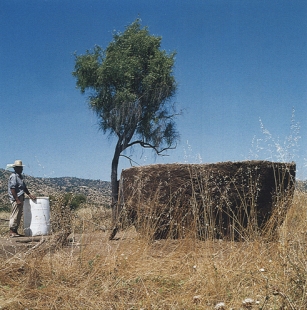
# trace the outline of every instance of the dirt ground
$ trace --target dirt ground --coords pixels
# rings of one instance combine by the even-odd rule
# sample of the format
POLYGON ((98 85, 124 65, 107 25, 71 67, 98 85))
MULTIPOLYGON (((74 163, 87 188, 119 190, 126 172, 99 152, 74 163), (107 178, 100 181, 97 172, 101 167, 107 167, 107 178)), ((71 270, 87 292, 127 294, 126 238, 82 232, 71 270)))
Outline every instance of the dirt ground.
MULTIPOLYGON (((112 246, 116 247, 120 241, 124 240, 129 242, 133 240, 138 236, 134 229, 129 229, 131 230, 118 232, 117 236, 113 240, 109 241, 110 232, 109 230, 103 231, 99 231, 87 234, 71 234, 68 238, 68 244, 62 249, 75 253, 79 253, 81 249, 88 245, 100 247, 102 243, 103 244, 108 243, 108 246, 112 246)), ((48 240, 52 236, 42 236, 26 237, 26 236, 10 238, 8 234, 7 236, 0 236, 0 259, 8 259, 16 255, 22 255, 40 243, 43 239, 48 240)))
POLYGON ((31 240, 27 237, 10 238, 9 236, 1 236, 0 239, 0 258, 9 258, 19 253, 22 253, 27 251, 30 247, 34 246, 34 243, 37 244, 37 241, 31 240))

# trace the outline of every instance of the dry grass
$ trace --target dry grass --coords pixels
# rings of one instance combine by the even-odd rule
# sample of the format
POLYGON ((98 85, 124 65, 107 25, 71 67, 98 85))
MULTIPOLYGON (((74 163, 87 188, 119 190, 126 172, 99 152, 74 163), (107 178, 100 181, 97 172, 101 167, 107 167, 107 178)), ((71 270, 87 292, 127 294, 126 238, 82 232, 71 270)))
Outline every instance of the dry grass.
POLYGON ((43 255, 38 253, 30 258, 25 258, 19 255, 9 259, 1 259, 0 264, 0 309, 307 309, 306 281, 307 277, 307 220, 305 211, 307 207, 307 194, 296 191, 292 206, 287 214, 286 220, 279 231, 279 239, 275 242, 267 242, 260 238, 251 242, 239 242, 214 240, 202 241, 192 238, 177 240, 166 239, 152 242, 147 238, 139 237, 132 228, 122 231, 118 240, 108 241, 108 232, 103 232, 101 227, 109 227, 110 215, 108 210, 91 207, 77 211, 72 218, 72 232, 81 234, 80 244, 68 247, 43 255))
POLYGON ((9 212, 1 211, 0 212, 0 235, 7 234, 9 225, 9 214, 10 216, 9 212))

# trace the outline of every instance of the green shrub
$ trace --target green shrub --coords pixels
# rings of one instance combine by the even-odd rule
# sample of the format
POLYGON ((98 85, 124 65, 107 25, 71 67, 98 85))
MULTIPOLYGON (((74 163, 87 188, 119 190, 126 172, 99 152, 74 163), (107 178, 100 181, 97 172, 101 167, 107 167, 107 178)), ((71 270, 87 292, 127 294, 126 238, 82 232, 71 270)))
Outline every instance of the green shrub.
POLYGON ((82 203, 83 205, 86 201, 86 196, 82 194, 76 194, 78 195, 73 195, 70 203, 70 208, 71 210, 75 210, 79 208, 82 203))

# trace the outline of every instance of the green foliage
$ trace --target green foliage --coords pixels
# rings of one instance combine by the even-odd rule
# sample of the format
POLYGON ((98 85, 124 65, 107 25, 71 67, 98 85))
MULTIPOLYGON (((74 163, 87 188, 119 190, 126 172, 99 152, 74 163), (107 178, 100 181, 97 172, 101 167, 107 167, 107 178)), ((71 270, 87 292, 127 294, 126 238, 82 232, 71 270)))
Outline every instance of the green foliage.
POLYGON ((87 51, 85 55, 76 56, 75 69, 73 73, 77 80, 77 86, 83 94, 87 89, 91 92, 89 96, 90 108, 96 112, 100 120, 100 127, 104 133, 108 132, 117 136, 119 140, 120 152, 133 144, 138 143, 143 146, 150 146, 156 149, 160 146, 169 147, 178 137, 173 119, 176 112, 170 104, 170 98, 175 94, 176 84, 172 70, 176 53, 167 54, 164 50, 160 50, 161 42, 161 37, 151 36, 146 27, 142 29, 139 20, 135 20, 123 33, 114 34, 113 40, 105 50, 98 46, 95 47, 93 52, 87 51), (131 142, 132 137, 135 141, 131 142))
MULTIPOLYGON (((63 193, 61 197, 62 204, 70 208, 70 210, 75 210, 79 208, 80 206, 86 202, 86 196, 82 194, 64 193, 63 193)), ((55 197, 53 196, 49 196, 51 201, 55 201, 59 200, 55 197)))
POLYGON ((78 194, 78 195, 73 196, 70 204, 70 209, 73 210, 77 209, 81 206, 80 205, 85 203, 86 201, 86 196, 82 194, 78 194))

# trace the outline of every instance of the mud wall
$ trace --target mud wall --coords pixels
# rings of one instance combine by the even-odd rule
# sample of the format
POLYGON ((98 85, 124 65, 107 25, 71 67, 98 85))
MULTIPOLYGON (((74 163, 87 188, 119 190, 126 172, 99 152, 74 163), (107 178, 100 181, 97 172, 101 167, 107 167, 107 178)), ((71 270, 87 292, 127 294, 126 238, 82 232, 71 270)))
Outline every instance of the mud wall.
POLYGON ((282 222, 292 200, 295 181, 295 163, 280 163, 264 161, 244 161, 242 162, 225 162, 213 164, 162 164, 139 167, 133 167, 122 171, 120 183, 119 205, 124 212, 124 219, 135 225, 141 233, 147 233, 150 229, 154 238, 177 238, 184 237, 189 234, 195 234, 200 238, 224 238, 245 239, 252 234, 273 233, 282 222))

